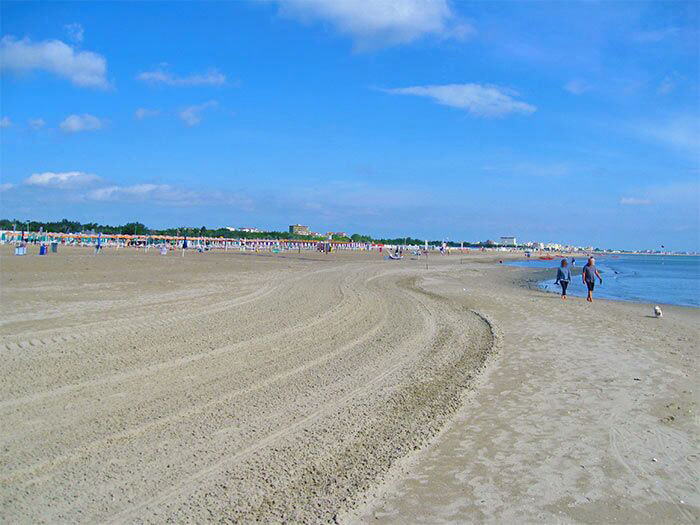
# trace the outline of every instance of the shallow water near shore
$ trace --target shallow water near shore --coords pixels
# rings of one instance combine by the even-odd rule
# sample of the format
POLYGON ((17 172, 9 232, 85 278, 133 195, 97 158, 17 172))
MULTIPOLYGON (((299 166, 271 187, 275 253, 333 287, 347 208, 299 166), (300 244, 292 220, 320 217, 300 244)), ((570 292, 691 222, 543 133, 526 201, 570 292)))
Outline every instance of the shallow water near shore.
MULTIPOLYGON (((618 256, 596 256, 596 264, 603 278, 603 284, 596 283, 595 296, 601 298, 659 304, 670 304, 684 306, 700 307, 700 256, 633 255, 622 255, 618 256)), ((560 287, 554 284, 556 269, 561 263, 561 257, 553 260, 546 260, 535 259, 511 262, 509 265, 538 268, 552 268, 552 277, 540 282, 540 287, 547 291, 560 293, 560 287)), ((577 258, 574 270, 579 269, 568 289, 568 294, 575 296, 585 296, 587 291, 580 278, 580 268, 585 265, 586 258, 577 258)))

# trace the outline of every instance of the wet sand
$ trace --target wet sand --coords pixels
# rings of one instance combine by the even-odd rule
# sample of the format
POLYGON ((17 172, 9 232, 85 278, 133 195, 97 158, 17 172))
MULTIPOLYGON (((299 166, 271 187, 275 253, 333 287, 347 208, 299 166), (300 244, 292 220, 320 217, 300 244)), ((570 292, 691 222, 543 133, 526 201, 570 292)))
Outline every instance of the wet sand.
POLYGON ((0 258, 0 351, 4 365, 0 377, 0 462, 0 519, 5 522, 46 522, 279 521, 306 522, 635 521, 698 521, 696 395, 699 310, 666 307, 663 320, 649 318, 649 305, 572 299, 563 306, 556 296, 519 286, 529 271, 495 264, 486 255, 430 257, 427 270, 421 260, 384 261, 379 254, 245 254, 222 252, 177 256, 109 249, 96 258, 86 249, 67 249, 48 257, 12 257, 4 246, 0 258))

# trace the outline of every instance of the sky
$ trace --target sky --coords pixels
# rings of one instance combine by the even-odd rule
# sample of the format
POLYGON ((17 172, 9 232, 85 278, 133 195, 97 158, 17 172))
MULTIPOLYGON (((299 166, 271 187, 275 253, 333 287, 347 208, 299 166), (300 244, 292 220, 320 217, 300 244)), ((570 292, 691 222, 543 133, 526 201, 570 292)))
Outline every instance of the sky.
POLYGON ((252 2, 2 2, 0 28, 0 217, 25 220, 75 220, 115 225, 137 220, 153 228, 174 226, 247 227, 284 231, 292 223, 308 224, 313 231, 343 231, 375 236, 477 241, 513 235, 520 241, 558 242, 606 248, 700 250, 700 4, 696 2, 454 2, 446 0, 269 0, 252 2))

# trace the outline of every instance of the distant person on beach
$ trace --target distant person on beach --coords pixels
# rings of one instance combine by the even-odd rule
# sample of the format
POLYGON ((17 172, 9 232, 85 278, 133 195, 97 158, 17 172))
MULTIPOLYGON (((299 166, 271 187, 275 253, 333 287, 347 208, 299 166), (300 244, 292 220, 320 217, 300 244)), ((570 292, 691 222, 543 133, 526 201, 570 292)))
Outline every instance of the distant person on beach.
POLYGON ((600 274, 595 266, 595 260, 593 257, 589 257, 587 264, 583 267, 582 276, 583 283, 587 286, 588 291, 587 300, 589 302, 593 302, 593 292, 595 284, 595 279, 597 276, 602 285, 602 278, 600 274))
POLYGON ((572 266, 575 266, 576 265, 576 261, 574 257, 572 257, 571 262, 572 266))
POLYGON ((560 267, 557 270, 557 275, 555 283, 560 285, 562 289, 562 299, 565 300, 566 296, 567 287, 571 281, 571 271, 569 267, 566 259, 562 259, 560 267))

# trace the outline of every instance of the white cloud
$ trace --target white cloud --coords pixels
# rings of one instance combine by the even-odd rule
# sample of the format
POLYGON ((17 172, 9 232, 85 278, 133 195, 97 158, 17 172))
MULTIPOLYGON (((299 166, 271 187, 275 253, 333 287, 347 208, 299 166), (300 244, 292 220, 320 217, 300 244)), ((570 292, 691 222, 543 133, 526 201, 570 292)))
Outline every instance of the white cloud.
POLYGON ((35 118, 37 119, 29 119, 29 123, 30 127, 36 130, 40 129, 45 126, 45 122, 44 119, 40 118, 35 118))
POLYGON ((534 177, 553 178, 562 177, 573 174, 575 170, 569 164, 558 162, 534 162, 528 161, 522 162, 504 163, 497 161, 492 164, 488 164, 481 167, 482 170, 491 174, 490 176, 507 177, 534 177))
POLYGON ((6 116, 0 119, 0 128, 7 128, 11 126, 13 124, 12 123, 8 116, 7 118, 6 116))
POLYGON ((627 197, 623 197, 620 201, 620 205, 643 206, 652 204, 651 200, 645 198, 627 197))
POLYGON ((648 187, 643 194, 655 202, 677 206, 690 204, 693 208, 697 209, 700 202, 700 183, 696 180, 690 182, 684 181, 680 181, 648 187))
POLYGON ((696 180, 681 180, 643 187, 631 188, 627 192, 635 197, 623 197, 620 201, 620 205, 637 206, 643 206, 654 205, 665 206, 676 211, 681 210, 693 210, 696 214, 700 203, 700 183, 696 180))
POLYGON ((681 115, 656 122, 645 122, 630 126, 631 131, 645 139, 654 141, 666 146, 681 150, 685 150, 697 156, 700 152, 700 120, 697 114, 681 115))
POLYGON ((562 163, 519 163, 504 171, 508 171, 517 175, 521 175, 537 177, 562 177, 570 174, 571 169, 569 165, 562 163))
POLYGON ((657 94, 666 95, 672 92, 676 88, 678 81, 682 79, 679 74, 675 74, 671 76, 666 76, 661 82, 657 90, 657 94))
POLYGON ((85 186, 92 184, 101 180, 97 175, 76 171, 71 172, 50 172, 36 173, 25 179, 24 183, 31 186, 39 186, 48 187, 46 186, 65 188, 73 188, 85 186))
POLYGON ((510 89, 489 85, 469 84, 430 85, 391 89, 383 90, 391 94, 423 96, 430 98, 439 104, 464 109, 477 116, 496 117, 512 113, 532 114, 537 107, 515 99, 518 93, 510 89))
POLYGON ((167 206, 223 206, 251 210, 256 206, 252 198, 244 194, 211 189, 181 187, 160 183, 145 182, 123 185, 102 178, 94 174, 78 171, 69 172, 49 172, 35 173, 23 180, 21 186, 9 183, 0 184, 0 192, 12 189, 23 190, 19 195, 28 202, 35 198, 43 200, 59 191, 61 202, 82 203, 89 201, 108 203, 142 203, 167 206))
POLYGON ((219 104, 217 102, 212 100, 202 104, 190 106, 184 109, 179 113, 179 117, 189 126, 195 126, 201 123, 201 113, 205 110, 209 108, 215 107, 219 104))
POLYGON ((162 84, 172 86, 198 86, 205 85, 218 86, 226 84, 226 76, 214 69, 212 69, 203 74, 196 74, 182 77, 178 77, 166 72, 160 70, 140 73, 136 79, 155 84, 162 84))
POLYGON ((223 192, 215 190, 211 191, 201 191, 178 187, 167 184, 142 183, 130 185, 109 185, 94 189, 81 196, 82 199, 104 202, 146 202, 150 204, 177 206, 211 206, 215 204, 223 206, 234 206, 241 209, 251 209, 255 206, 253 200, 245 195, 223 192))
POLYGON ((447 0, 279 0, 280 14, 307 22, 315 20, 324 20, 329 22, 341 32, 353 38, 359 47, 364 48, 411 42, 425 35, 431 34, 444 38, 464 39, 475 31, 467 22, 458 21, 447 0))
POLYGON ((675 86, 675 82, 669 77, 665 77, 659 86, 657 92, 660 94, 668 94, 673 90, 675 86))
POLYGON ((96 189, 92 191, 88 194, 89 198, 96 200, 118 200, 118 197, 123 196, 138 197, 144 197, 160 189, 167 189, 170 187, 166 185, 146 184, 137 184, 139 185, 127 186, 120 186, 114 185, 96 189))
POLYGON ((386 217, 386 210, 397 211, 409 209, 414 211, 434 207, 436 203, 431 193, 408 187, 400 188, 361 181, 329 180, 320 185, 304 185, 291 188, 282 193, 273 192, 264 198, 267 203, 271 198, 278 209, 293 209, 295 213, 300 210, 333 222, 346 221, 348 217, 386 217))
POLYGON ((0 42, 0 64, 3 70, 11 71, 17 73, 25 73, 35 70, 46 71, 68 79, 74 84, 80 86, 105 88, 109 85, 106 79, 107 60, 99 54, 87 51, 76 51, 70 46, 61 41, 53 40, 34 42, 27 38, 19 40, 12 36, 4 36, 0 42))
POLYGON ((155 110, 144 108, 138 108, 135 112, 135 117, 140 120, 147 118, 158 116, 160 114, 160 110, 155 110))
POLYGON ((84 131, 93 131, 101 129, 104 125, 104 122, 97 117, 89 114, 78 115, 74 114, 65 118, 60 124, 60 128, 65 132, 74 133, 84 131))
POLYGON ((81 24, 77 23, 72 23, 64 26, 64 30, 65 29, 70 39, 74 42, 78 44, 82 43, 84 38, 84 30, 81 24))
POLYGON ((101 201, 118 202, 150 201, 160 203, 166 203, 182 205, 192 205, 204 203, 206 200, 203 195, 197 192, 175 187, 165 184, 142 183, 128 186, 113 185, 95 189, 87 193, 86 197, 91 200, 101 201))
POLYGON ((592 88, 589 84, 581 80, 575 79, 568 82, 564 87, 565 90, 575 95, 580 95, 586 92, 591 90, 592 88))
POLYGON ((639 31, 632 33, 632 39, 637 42, 642 43, 654 43, 659 42, 678 33, 679 29, 675 27, 669 27, 660 29, 639 31))

